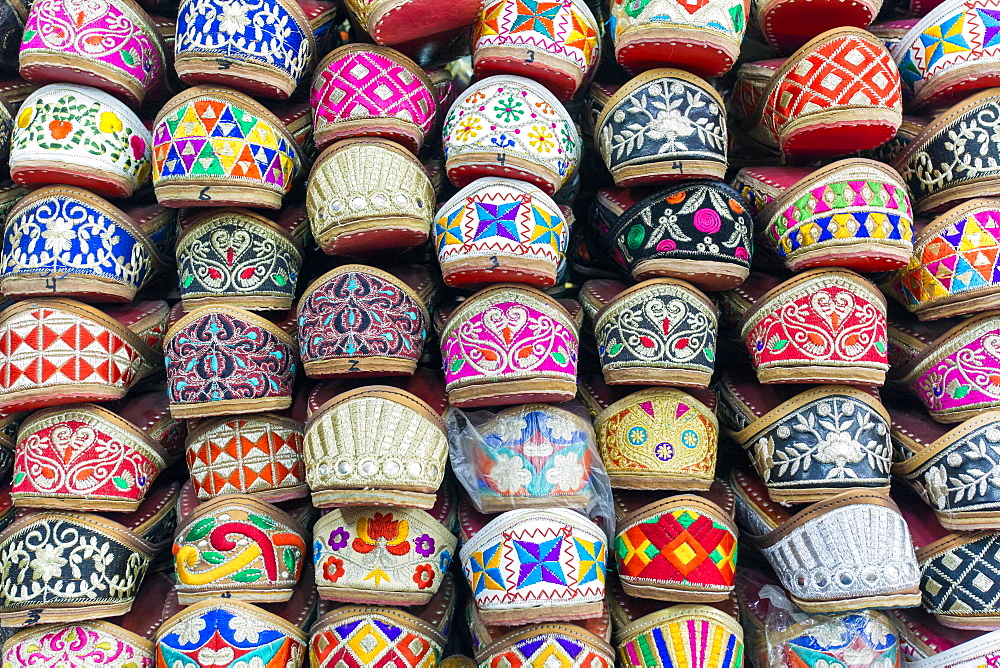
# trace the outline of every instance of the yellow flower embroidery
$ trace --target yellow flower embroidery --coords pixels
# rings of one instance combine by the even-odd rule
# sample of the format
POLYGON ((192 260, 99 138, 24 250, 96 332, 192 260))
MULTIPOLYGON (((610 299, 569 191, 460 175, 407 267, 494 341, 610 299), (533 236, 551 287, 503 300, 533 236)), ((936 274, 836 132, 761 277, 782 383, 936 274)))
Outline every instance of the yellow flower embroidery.
POLYGON ((460 122, 455 132, 456 138, 460 141, 468 141, 477 137, 479 132, 482 128, 481 121, 477 117, 469 116, 460 122))
POLYGON ((33 114, 33 108, 27 107, 18 115, 17 122, 18 128, 22 129, 27 127, 31 121, 33 114))
POLYGON ((111 112, 102 112, 100 116, 99 127, 100 131, 106 133, 114 133, 122 130, 123 126, 122 122, 117 115, 111 112))
POLYGON ((552 151, 555 147, 554 134, 544 127, 540 126, 533 126, 531 130, 528 134, 529 142, 534 148, 540 152, 547 153, 552 151))

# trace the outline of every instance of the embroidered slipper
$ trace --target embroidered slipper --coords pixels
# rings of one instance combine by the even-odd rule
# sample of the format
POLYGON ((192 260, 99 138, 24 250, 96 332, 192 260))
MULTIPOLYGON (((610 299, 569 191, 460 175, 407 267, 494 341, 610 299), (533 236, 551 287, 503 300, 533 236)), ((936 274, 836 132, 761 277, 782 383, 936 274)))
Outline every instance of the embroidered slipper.
POLYGON ((946 423, 962 422, 976 416, 984 410, 1000 408, 1000 376, 996 371, 1000 362, 1000 355, 994 344, 1000 336, 1000 313, 986 312, 957 323, 951 320, 952 327, 935 338, 924 336, 928 340, 924 348, 898 370, 899 384, 907 388, 921 400, 935 420, 946 423))
POLYGON ((733 592, 738 534, 734 519, 734 499, 731 489, 723 481, 715 481, 710 491, 700 494, 680 494, 660 500, 647 492, 615 492, 617 533, 614 545, 621 587, 628 595, 659 600, 692 603, 726 601, 733 592))
POLYGON ((1000 545, 1000 534, 996 531, 961 531, 952 533, 940 525, 930 508, 910 497, 912 503, 906 504, 902 511, 911 532, 921 572, 921 590, 924 609, 934 615, 938 622, 949 627, 984 631, 995 630, 1000 626, 1000 584, 990 579, 988 575, 995 566, 1000 545))
MULTIPOLYGON (((468 54, 468 32, 466 28, 474 24, 482 8, 482 3, 474 0, 463 0, 445 5, 429 1, 409 2, 401 0, 378 0, 374 3, 363 0, 346 0, 344 4, 354 19, 373 39, 377 44, 396 45, 407 52, 421 50, 434 54, 434 45, 448 43, 457 33, 463 38, 464 54, 468 54)), ((448 62, 461 57, 461 53, 451 57, 428 58, 435 61, 448 62)))
POLYGON ((609 29, 612 34, 617 63, 630 72, 640 72, 658 67, 675 67, 702 77, 722 76, 731 69, 739 55, 748 16, 748 4, 739 0, 732 2, 715 2, 705 1, 686 3, 675 0, 615 0, 610 7, 609 29))
POLYGON ((781 166, 769 166, 753 166, 741 168, 734 179, 732 185, 742 196, 749 206, 748 210, 756 220, 765 208, 798 182, 812 174, 813 170, 807 167, 781 166))
POLYGON ((889 285, 893 295, 921 320, 932 320, 970 314, 1000 307, 1000 264, 997 260, 997 248, 1000 244, 1000 201, 995 200, 974 200, 960 205, 939 216, 920 230, 914 241, 914 250, 909 263, 894 275, 889 285))
POLYGON ((249 494, 261 500, 274 503, 307 497, 309 493, 303 456, 303 426, 301 422, 278 414, 262 414, 234 417, 224 417, 202 421, 188 434, 186 442, 186 461, 198 498, 203 501, 227 494, 249 494))
POLYGON ((594 333, 605 381, 610 384, 644 385, 659 384, 700 389, 707 388, 715 367, 716 340, 718 323, 716 307, 710 299, 688 283, 670 278, 656 278, 628 287, 621 282, 603 279, 591 279, 581 287, 581 301, 591 301, 599 310, 592 316, 594 333))
POLYGON ((904 373, 908 364, 914 360, 924 349, 956 324, 957 319, 951 319, 928 321, 919 321, 910 314, 894 308, 892 316, 888 324, 889 356, 891 367, 888 377, 894 381, 898 381, 904 373))
MULTIPOLYGON (((534 625, 526 625, 513 627, 509 626, 490 625, 483 622, 474 603, 470 601, 465 607, 464 616, 468 629, 474 655, 480 656, 485 648, 503 635, 517 631, 527 631, 534 625)), ((581 628, 606 641, 611 642, 612 622, 607 604, 606 603, 602 616, 583 620, 575 620, 572 625, 581 628)), ((480 664, 473 663, 474 668, 480 664)))
POLYGON ((349 264, 333 270, 316 279, 306 290, 299 302, 297 313, 297 333, 303 365, 307 376, 315 378, 349 375, 367 376, 412 374, 421 355, 428 332, 430 317, 419 291, 430 282, 428 274, 397 277, 391 273, 363 265, 349 264), (407 283, 406 278, 421 280, 423 285, 407 283))
POLYGON ((313 668, 334 668, 352 665, 375 665, 387 661, 384 665, 394 665, 400 668, 415 668, 438 665, 451 629, 457 596, 453 576, 445 574, 441 587, 428 604, 419 608, 404 609, 381 606, 341 606, 321 616, 311 627, 310 652, 313 668))
POLYGON ((11 412, 72 403, 112 401, 124 397, 127 391, 162 365, 162 355, 151 346, 158 337, 156 332, 144 337, 142 328, 149 325, 147 316, 155 316, 154 329, 161 326, 166 304, 162 302, 136 302, 121 309, 101 311, 91 306, 65 299, 38 299, 14 303, 0 313, 0 410, 11 412))
POLYGON ((742 668, 744 654, 743 631, 738 621, 739 611, 733 595, 722 604, 716 605, 693 604, 665 605, 648 599, 634 598, 617 591, 611 603, 612 616, 615 622, 615 643, 622 664, 639 668, 659 668, 663 666, 689 666, 693 668, 742 668))
POLYGON ((20 76, 33 83, 68 83, 89 85, 109 92, 125 100, 130 107, 137 108, 163 75, 166 60, 164 43, 152 20, 140 6, 131 0, 85 7, 63 0, 51 0, 32 7, 28 13, 18 59, 20 76))
POLYGON ((5 0, 3 4, 4 10, 0 14, 0 59, 4 64, 4 70, 9 72, 17 67, 19 48, 23 38, 24 26, 30 5, 19 0, 5 0))
POLYGON ((769 496, 776 502, 786 504, 809 503, 820 501, 847 489, 862 488, 888 495, 893 452, 890 437, 890 416, 874 392, 843 385, 824 385, 804 390, 799 386, 761 385, 749 370, 727 371, 716 388, 722 408, 720 414, 724 432, 742 446, 767 485, 769 496))
POLYGON ((497 284, 482 290, 463 302, 450 313, 439 335, 449 401, 455 407, 509 405, 530 402, 557 402, 570 400, 575 396, 578 355, 578 325, 564 305, 537 289, 511 284, 497 284))
POLYGON ((822 266, 837 266, 864 272, 885 271, 900 268, 909 262, 913 248, 912 211, 906 188, 898 174, 890 168, 872 160, 853 158, 835 162, 814 172, 786 189, 760 212, 758 219, 764 226, 763 237, 792 272, 822 266))
POLYGON ((256 96, 283 99, 289 98, 313 64, 318 50, 314 27, 322 27, 325 22, 323 9, 333 7, 332 3, 310 2, 311 17, 306 14, 307 7, 294 0, 280 0, 257 7, 246 5, 233 5, 217 0, 200 1, 183 0, 178 11, 175 47, 175 69, 180 80, 189 85, 209 84, 229 87, 256 96), (317 18, 320 26, 313 26, 312 18, 317 18))
POLYGON ((1000 173, 1000 138, 992 139, 987 122, 1000 113, 1000 90, 990 89, 971 95, 940 114, 921 131, 890 164, 902 177, 910 193, 915 211, 919 213, 944 211, 973 198, 1000 196, 997 178, 1000 173), (969 134, 965 141, 953 146, 953 135, 959 132, 969 134))
POLYGON ((920 574, 909 531, 898 507, 888 496, 862 489, 849 490, 809 506, 795 514, 772 502, 761 478, 735 469, 729 478, 736 497, 741 530, 752 538, 776 572, 792 601, 809 614, 841 613, 871 608, 911 607, 920 603, 920 574), (838 542, 836 548, 828 543, 835 537, 838 542))
POLYGON ((900 637, 900 653, 907 665, 922 668, 943 668, 987 662, 1000 657, 1000 631, 986 633, 943 626, 932 615, 919 608, 892 611, 896 620, 900 637))
POLYGON ((572 624, 550 622, 543 624, 535 624, 527 628, 509 632, 488 645, 478 655, 480 668, 498 668, 502 666, 540 666, 547 662, 551 665, 591 668, 611 668, 615 666, 614 650, 606 641, 580 626, 572 624))
POLYGON ((648 388, 626 394, 632 387, 608 387, 597 373, 581 380, 581 395, 595 416, 594 425, 599 449, 613 487, 623 489, 695 491, 709 489, 714 478, 718 443, 718 423, 714 413, 716 398, 712 391, 696 390, 689 394, 678 389, 663 387, 648 388))
POLYGON ((736 190, 721 182, 693 181, 651 193, 641 189, 607 188, 599 190, 594 208, 598 229, 608 230, 598 236, 601 254, 609 257, 637 281, 662 276, 685 280, 706 291, 729 290, 741 284, 748 277, 753 247, 753 221, 747 204, 736 190))
POLYGON ((326 402, 311 415, 305 429, 304 452, 307 482, 312 492, 313 505, 320 508, 360 505, 382 505, 428 509, 435 505, 437 492, 443 480, 448 456, 448 443, 445 426, 436 410, 411 392, 383 385, 371 385, 345 392, 326 402))
POLYGON ((273 322, 239 307, 227 306, 200 307, 188 313, 172 324, 165 336, 164 348, 171 413, 175 418, 206 417, 239 413, 258 413, 290 407, 297 360, 295 339, 273 322))
POLYGON ((523 77, 506 75, 486 78, 470 86, 446 114, 442 132, 448 179, 456 186, 463 187, 480 177, 493 176, 518 179, 532 183, 551 196, 568 182, 578 167, 582 148, 579 135, 570 114, 554 95, 541 85, 523 77))
POLYGON ((998 57, 995 52, 994 36, 988 29, 992 5, 981 0, 970 2, 948 0, 939 4, 911 27, 892 49, 908 98, 908 106, 913 109, 938 109, 952 105, 974 92, 1000 85, 1000 74, 997 70, 998 57))
POLYGON ((753 305, 742 317, 740 331, 761 383, 837 383, 871 385, 883 385, 888 368, 885 297, 872 285, 855 272, 837 268, 807 270, 761 295, 755 296, 753 305))
POLYGON ((722 179, 727 167, 727 135, 724 104, 721 95, 704 80, 681 70, 663 68, 647 71, 620 87, 602 108, 595 125, 595 142, 617 186, 624 187, 655 184, 681 179, 703 178, 722 179))
POLYGON ((412 154, 396 143, 380 138, 362 138, 339 141, 326 148, 314 164, 308 180, 306 204, 313 235, 324 252, 331 255, 349 255, 391 250, 402 251, 427 242, 434 214, 435 193, 431 180, 421 164, 412 154))
POLYGON ((173 207, 198 206, 244 206, 279 210, 283 198, 302 171, 303 156, 299 145, 279 118, 248 96, 226 88, 198 85, 174 97, 161 108, 154 122, 153 137, 153 184, 157 199, 163 205, 173 207))
POLYGON ((463 572, 470 586, 478 613, 483 623, 491 625, 513 626, 601 617, 605 611, 606 538, 604 532, 583 514, 567 509, 529 509, 513 510, 497 515, 485 515, 478 512, 468 503, 462 503, 458 509, 463 542, 460 556, 463 572), (558 571, 544 567, 550 577, 533 576, 531 562, 560 564, 558 571))
POLYGON ((996 515, 1000 508, 1000 488, 981 468, 993 457, 991 447, 1000 447, 1000 411, 990 410, 978 414, 953 428, 936 422, 919 409, 899 407, 893 410, 892 435, 897 461, 893 466, 893 473, 905 480, 933 508, 939 522, 950 531, 1000 530, 1000 518, 996 515))
MULTIPOLYGON (((741 65, 733 92, 733 104, 736 115, 753 140, 773 149, 780 149, 787 159, 827 158, 873 148, 893 138, 903 120, 899 73, 885 47, 870 34, 857 28, 843 27, 829 30, 812 39, 785 61, 765 61, 741 65)), ((796 5, 802 10, 813 11, 814 3, 791 0, 777 0, 776 5, 796 5)), ((838 25, 844 25, 844 5, 836 3, 838 25)), ((815 25, 812 14, 803 25, 815 25)), ((764 4, 764 12, 772 11, 764 4)))
POLYGON ((513 74, 527 77, 539 82, 563 101, 571 100, 582 84, 590 79, 598 65, 601 53, 598 24, 591 10, 583 0, 575 0, 549 8, 542 8, 514 0, 491 0, 486 3, 473 29, 472 40, 472 55, 476 78, 481 79, 494 75, 513 74))
POLYGON ((15 182, 27 188, 35 188, 49 184, 62 184, 82 187, 104 197, 128 197, 147 180, 150 172, 152 138, 149 131, 132 110, 111 95, 92 87, 67 84, 50 84, 36 90, 23 101, 16 117, 10 147, 10 174, 15 182))
POLYGON ((86 511, 112 511, 129 512, 137 510, 155 479, 174 460, 147 431, 148 422, 135 424, 101 406, 85 403, 46 409, 34 413, 21 424, 18 434, 11 498, 17 507, 46 508, 86 511))
POLYGON ((254 310, 272 310, 285 311, 292 307, 303 259, 303 248, 289 230, 265 217, 245 209, 220 209, 203 216, 186 228, 177 241, 176 252, 180 293, 185 310, 214 305, 232 305, 254 310))
POLYGON ((454 512, 454 501, 447 489, 438 492, 436 505, 429 511, 412 508, 397 508, 376 506, 331 508, 314 526, 313 560, 316 566, 315 578, 320 597, 325 600, 378 605, 427 605, 442 585, 457 546, 457 538, 446 526, 454 512))
POLYGON ((3 592, 0 596, 0 623, 4 626, 22 626, 43 623, 80 621, 123 614, 129 611, 155 551, 153 546, 129 527, 99 515, 50 510, 26 515, 15 521, 0 534, 0 552, 5 568, 0 576, 3 592), (101 560, 70 558, 88 550, 106 556, 101 560), (35 586, 23 586, 24 582, 33 582, 35 586))
POLYGON ((768 0, 751 4, 752 21, 759 29, 767 44, 776 50, 787 53, 800 48, 821 33, 842 27, 852 27, 856 30, 867 28, 877 16, 883 4, 882 0, 865 0, 845 2, 841 0, 826 1, 819 3, 797 0, 768 0))
POLYGON ((0 419, 0 475, 5 477, 12 472, 15 456, 16 441, 17 433, 21 423, 28 417, 29 412, 16 412, 8 415, 0 419))
POLYGON ((381 137, 398 142, 414 153, 418 152, 433 128, 438 112, 433 84, 418 65, 395 49, 367 44, 347 44, 329 53, 318 66, 313 79, 310 98, 314 122, 313 135, 317 146, 321 151, 337 140, 362 136, 381 137))
POLYGON ((564 266, 570 226, 557 204, 543 191, 530 183, 494 177, 477 179, 459 191, 437 210, 434 239, 444 282, 451 287, 474 288, 497 282, 511 281, 546 289, 555 285, 564 266))
POLYGON ((154 243, 147 232, 130 214, 114 206, 106 200, 83 189, 70 186, 48 186, 40 189, 23 198, 7 213, 0 266, 0 291, 8 298, 25 298, 49 296, 63 296, 98 302, 127 302, 133 300, 137 292, 172 262, 172 257, 165 256, 154 243), (94 243, 97 238, 101 240, 99 247, 94 243), (39 238, 45 243, 39 247, 39 238))
POLYGON ((308 634, 301 626, 286 617, 259 606, 232 599, 213 598, 184 608, 164 622, 155 635, 157 665, 166 666, 178 665, 193 668, 212 668, 221 664, 261 662, 264 666, 278 668, 301 668, 307 661, 308 634))

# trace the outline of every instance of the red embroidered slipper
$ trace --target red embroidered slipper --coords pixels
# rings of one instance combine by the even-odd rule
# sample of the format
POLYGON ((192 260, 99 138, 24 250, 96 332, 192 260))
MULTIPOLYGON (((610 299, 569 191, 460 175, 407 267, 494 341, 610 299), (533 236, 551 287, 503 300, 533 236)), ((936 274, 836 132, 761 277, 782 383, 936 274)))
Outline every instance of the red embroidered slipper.
POLYGON ((777 50, 787 53, 800 47, 811 39, 825 31, 841 27, 867 28, 875 18, 881 8, 882 0, 761 0, 753 3, 753 17, 768 44, 777 50))

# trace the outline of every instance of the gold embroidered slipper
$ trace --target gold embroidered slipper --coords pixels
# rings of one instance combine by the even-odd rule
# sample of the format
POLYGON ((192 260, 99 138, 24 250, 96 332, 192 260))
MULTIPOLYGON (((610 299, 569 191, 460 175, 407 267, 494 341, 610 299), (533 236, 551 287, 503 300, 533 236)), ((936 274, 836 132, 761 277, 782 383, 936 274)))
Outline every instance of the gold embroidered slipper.
POLYGON ((826 614, 873 608, 911 607, 920 603, 920 574, 909 530, 896 504, 887 496, 866 490, 849 490, 808 506, 795 514, 771 501, 763 481, 754 473, 734 469, 729 479, 736 497, 741 532, 751 537, 774 569, 794 603, 809 614, 826 614))
POLYGON ((742 446, 767 485, 769 497, 782 504, 813 503, 837 494, 847 489, 863 488, 888 495, 893 451, 889 433, 890 416, 874 391, 842 385, 824 385, 808 388, 796 385, 763 385, 758 382, 750 370, 728 370, 715 388, 720 398, 720 419, 724 432, 742 446))
POLYGON ((938 423, 916 406, 899 406, 892 409, 892 436, 897 462, 893 466, 893 473, 907 482, 934 511, 939 522, 951 531, 1000 530, 1000 485, 995 484, 991 474, 994 449, 1000 448, 1000 410, 989 410, 982 412, 954 427, 938 423))
MULTIPOLYGON (((767 61, 743 64, 738 71, 732 101, 737 117, 752 139, 768 148, 781 150, 788 159, 823 158, 849 154, 878 146, 893 138, 902 122, 902 102, 899 73, 889 53, 880 41, 866 31, 851 27, 836 27, 811 39, 785 61, 767 61)), ((777 4, 800 4, 794 0, 778 0, 777 4)), ((806 2, 798 6, 811 10, 813 3, 806 2)))
POLYGON ((614 496, 617 519, 617 533, 614 546, 620 583, 626 594, 644 598, 687 603, 707 603, 727 600, 733 590, 737 556, 738 533, 734 518, 734 499, 732 491, 724 481, 716 480, 709 491, 698 494, 680 494, 657 500, 658 494, 617 491, 614 496))

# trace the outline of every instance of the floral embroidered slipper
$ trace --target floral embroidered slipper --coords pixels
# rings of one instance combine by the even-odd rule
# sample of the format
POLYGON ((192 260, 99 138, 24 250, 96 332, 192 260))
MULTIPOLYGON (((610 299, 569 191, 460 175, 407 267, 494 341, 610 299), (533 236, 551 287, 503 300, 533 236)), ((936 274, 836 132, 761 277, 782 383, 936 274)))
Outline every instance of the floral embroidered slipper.
MULTIPOLYGON (((741 65, 733 92, 732 103, 738 119, 753 140, 769 148, 778 149, 790 160, 825 158, 848 154, 876 147, 893 138, 902 122, 902 102, 899 73, 890 55, 881 42, 865 31, 855 28, 844 27, 827 31, 812 39, 785 61, 764 61, 741 65)), ((815 3, 807 2, 800 5, 812 12, 815 3)))

